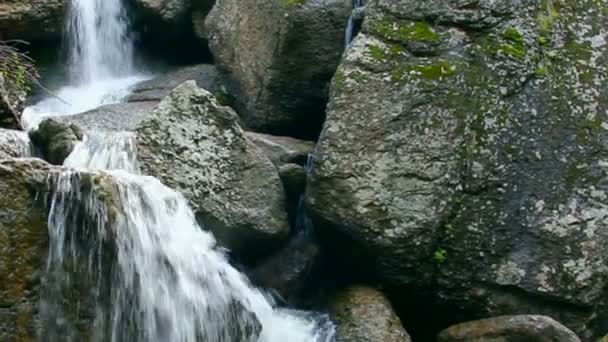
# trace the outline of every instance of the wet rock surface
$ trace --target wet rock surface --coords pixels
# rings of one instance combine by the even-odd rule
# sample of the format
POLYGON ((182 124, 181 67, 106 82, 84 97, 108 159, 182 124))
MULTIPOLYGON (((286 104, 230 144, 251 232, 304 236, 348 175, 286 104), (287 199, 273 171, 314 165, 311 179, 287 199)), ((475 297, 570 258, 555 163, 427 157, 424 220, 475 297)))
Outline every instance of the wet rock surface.
POLYGON ((56 165, 62 165, 64 161, 73 150, 77 142, 82 140, 84 133, 79 127, 74 124, 59 121, 53 118, 42 121, 37 130, 33 131, 29 134, 33 144, 41 153, 44 159, 50 163, 56 165))
POLYGON ((0 159, 6 159, 28 157, 31 153, 30 139, 26 133, 22 131, 3 129, 0 128, 0 159))

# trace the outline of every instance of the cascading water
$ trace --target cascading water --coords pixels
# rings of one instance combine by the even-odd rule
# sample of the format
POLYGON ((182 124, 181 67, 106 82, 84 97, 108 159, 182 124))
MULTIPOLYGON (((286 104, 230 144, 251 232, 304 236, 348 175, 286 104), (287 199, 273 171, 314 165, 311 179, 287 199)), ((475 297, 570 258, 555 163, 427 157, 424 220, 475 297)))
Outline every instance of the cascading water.
POLYGON ((46 278, 54 282, 46 292, 42 314, 43 336, 64 336, 63 340, 78 340, 78 328, 67 323, 70 315, 64 308, 61 296, 73 283, 70 271, 74 271, 74 265, 85 264, 85 270, 79 270, 81 281, 92 285, 90 291, 95 308, 92 319, 94 331, 86 333, 95 341, 222 342, 254 341, 275 342, 295 342, 334 341, 334 326, 325 315, 277 309, 268 297, 250 285, 247 279, 229 264, 221 251, 217 249, 214 237, 198 227, 193 213, 182 195, 162 185, 157 179, 132 173, 137 167, 133 146, 133 135, 113 135, 104 140, 102 136, 84 140, 66 161, 66 166, 83 168, 100 167, 107 169, 119 167, 124 170, 104 170, 111 182, 111 189, 98 184, 104 190, 86 191, 76 171, 67 171, 49 180, 54 189, 49 220, 51 250, 46 278), (90 241, 82 243, 83 236, 90 241))
POLYGON ((352 11, 347 23, 347 27, 345 31, 345 46, 347 47, 351 44, 354 39, 355 33, 355 26, 357 11, 364 7, 368 0, 352 0, 352 11))
POLYGON ((133 43, 128 32, 128 24, 122 0, 70 0, 66 30, 66 40, 69 51, 69 84, 57 91, 57 97, 50 97, 24 110, 23 117, 25 129, 32 129, 45 117, 75 114, 99 107, 101 105, 119 102, 128 95, 128 89, 136 83, 149 78, 136 72, 133 66, 133 43))

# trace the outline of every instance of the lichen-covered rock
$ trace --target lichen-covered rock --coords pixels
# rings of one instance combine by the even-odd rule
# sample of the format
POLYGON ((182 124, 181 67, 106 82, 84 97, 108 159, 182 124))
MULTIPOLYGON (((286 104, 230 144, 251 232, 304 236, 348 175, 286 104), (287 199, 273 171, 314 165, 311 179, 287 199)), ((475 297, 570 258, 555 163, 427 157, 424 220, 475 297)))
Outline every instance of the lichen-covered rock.
POLYGON ((30 156, 31 152, 31 147, 30 140, 27 133, 21 131, 4 129, 0 129, 0 159, 21 158, 30 156))
POLYGON ((520 341, 539 342, 551 342, 555 341, 566 342, 580 342, 580 339, 570 330, 558 322, 549 317, 544 316, 524 315, 518 316, 504 316, 463 323, 450 327, 439 334, 438 338, 438 342, 516 342, 520 341))
POLYGON ((409 286, 433 288, 437 302, 474 318, 521 313, 545 314, 558 319, 586 339, 607 332, 608 232, 606 199, 608 195, 608 87, 607 1, 548 1, 541 0, 464 2, 456 1, 373 0, 367 5, 364 29, 347 51, 333 81, 327 119, 320 140, 307 196, 308 207, 317 224, 334 239, 337 257, 360 270, 364 264, 387 284, 398 288, 409 286))
POLYGON ((41 152, 44 159, 50 163, 56 165, 62 165, 64 161, 73 150, 77 142, 82 140, 84 132, 76 125, 60 121, 51 118, 43 120, 36 130, 30 132, 30 137, 35 147, 41 152))
POLYGON ((208 15, 205 26, 211 49, 219 66, 229 72, 231 77, 241 86, 237 99, 241 101, 239 113, 247 124, 253 129, 279 134, 306 136, 314 136, 322 123, 327 96, 327 85, 337 66, 343 49, 344 31, 351 8, 351 0, 312 0, 302 1, 280 0, 219 0, 208 15))
POLYGON ((64 0, 3 0, 0 4, 0 39, 22 39, 30 41, 52 39, 57 39, 61 37, 64 20, 65 8, 68 1, 64 0))
POLYGON ((330 311, 337 324, 337 341, 344 342, 411 342, 410 337, 401 324, 400 320, 395 313, 390 303, 382 293, 372 288, 361 286, 352 286, 340 292, 331 299, 330 307, 330 311))
POLYGON ((197 87, 194 81, 188 81, 175 89, 159 105, 150 117, 145 119, 136 129, 138 156, 144 174, 156 176, 166 185, 182 192, 190 202, 201 225, 211 230, 221 243, 242 256, 271 252, 269 248, 281 242, 287 237, 289 230, 284 204, 285 198, 277 170, 261 150, 245 136, 243 131, 237 123, 237 114, 229 108, 221 106, 209 92, 197 87))
POLYGON ((21 129, 21 117, 25 102, 26 96, 26 92, 22 89, 16 89, 15 87, 11 87, 5 80, 0 71, 0 127, 6 128, 21 129))

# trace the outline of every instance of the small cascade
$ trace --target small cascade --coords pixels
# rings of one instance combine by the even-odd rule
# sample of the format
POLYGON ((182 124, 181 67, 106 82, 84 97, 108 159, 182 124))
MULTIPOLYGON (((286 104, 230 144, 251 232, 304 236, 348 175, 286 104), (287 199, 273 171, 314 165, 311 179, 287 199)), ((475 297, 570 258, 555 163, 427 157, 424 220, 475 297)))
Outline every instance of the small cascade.
POLYGON ((354 39, 356 32, 356 19, 358 15, 362 14, 358 12, 367 4, 367 0, 352 0, 352 11, 347 23, 347 27, 345 31, 345 46, 347 47, 351 44, 354 39))
POLYGON ((69 56, 69 84, 56 91, 57 96, 47 98, 25 109, 23 115, 23 125, 26 130, 34 129, 45 117, 75 114, 96 108, 101 105, 119 102, 129 94, 129 87, 150 77, 136 72, 133 60, 133 43, 129 33, 123 0, 70 0, 65 38, 69 56))
POLYGON ((223 342, 236 341, 285 342, 329 342, 334 340, 334 327, 326 315, 279 309, 265 294, 251 286, 248 280, 230 265, 213 237, 198 226, 186 199, 154 178, 135 174, 137 161, 132 149, 132 135, 100 136, 86 138, 65 162, 72 167, 89 167, 121 168, 117 170, 105 170, 92 180, 81 178, 75 170, 66 171, 48 180, 54 189, 49 217, 50 251, 46 278, 47 283, 41 311, 42 335, 64 341, 77 341, 85 334, 95 341, 223 342), (64 294, 75 286, 87 286, 77 290, 81 295, 69 302, 70 310, 66 309, 64 294), (82 331, 84 324, 72 321, 79 316, 85 317, 94 331, 82 331), (91 309, 73 314, 74 307, 91 309))
POLYGON ((128 24, 122 0, 71 0, 66 31, 69 48, 71 81, 75 84, 89 84, 99 82, 109 78, 115 78, 133 73, 133 43, 128 30, 128 24))

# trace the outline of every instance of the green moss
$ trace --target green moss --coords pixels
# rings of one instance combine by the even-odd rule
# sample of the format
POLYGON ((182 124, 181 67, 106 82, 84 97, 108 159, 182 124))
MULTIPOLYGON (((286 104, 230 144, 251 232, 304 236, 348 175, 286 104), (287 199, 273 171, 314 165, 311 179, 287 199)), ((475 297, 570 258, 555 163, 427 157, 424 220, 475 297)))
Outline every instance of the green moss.
POLYGON ((339 69, 334 75, 333 80, 333 88, 337 91, 341 91, 344 87, 346 83, 346 77, 343 71, 339 69))
POLYGON ((441 39, 431 26, 424 22, 420 21, 415 21, 399 22, 387 19, 383 19, 376 22, 372 25, 372 29, 376 34, 389 40, 398 41, 404 43, 412 42, 429 43, 437 43, 441 39))
POLYGON ((433 257, 437 265, 439 265, 439 266, 445 263, 447 259, 447 252, 446 250, 442 248, 438 248, 434 253, 433 257))
POLYGON ((456 67, 451 65, 447 60, 442 59, 429 64, 408 65, 394 68, 391 74, 391 78, 393 82, 404 82, 413 77, 429 80, 438 80, 454 76, 456 71, 456 67))
POLYGON ((282 5, 287 6, 300 6, 304 4, 306 0, 279 0, 282 5))
POLYGON ((559 17, 558 9, 556 5, 557 1, 553 0, 541 0, 541 9, 538 14, 536 18, 537 23, 541 36, 548 37, 552 33, 555 22, 559 17))

